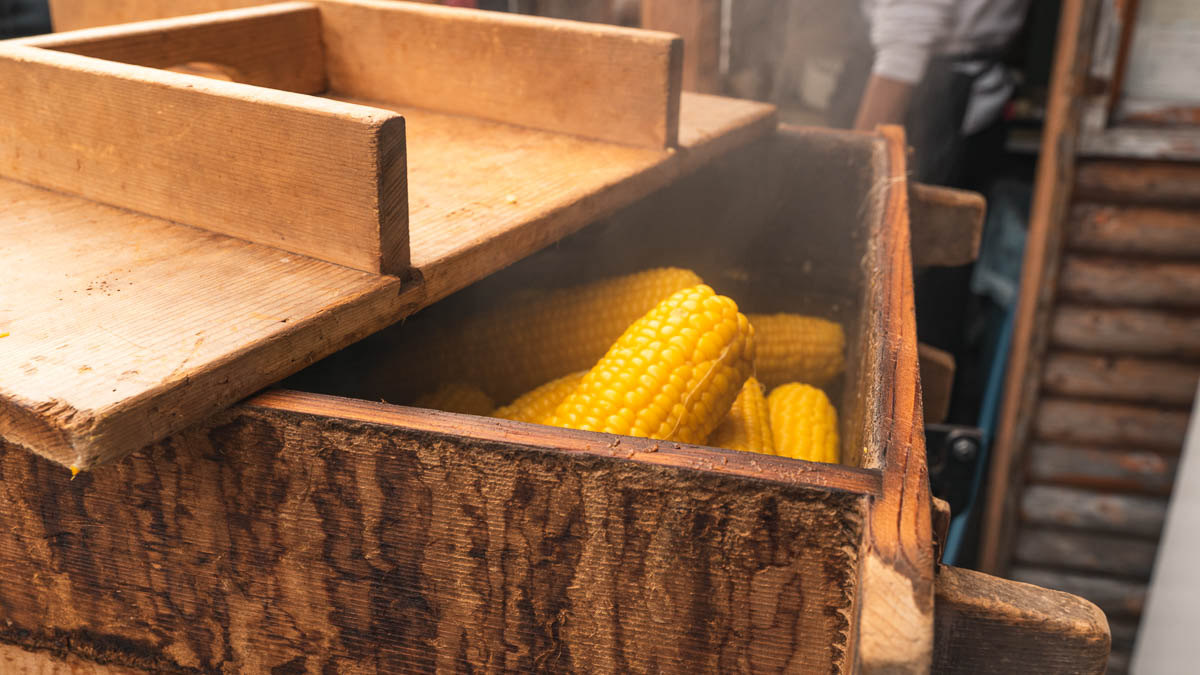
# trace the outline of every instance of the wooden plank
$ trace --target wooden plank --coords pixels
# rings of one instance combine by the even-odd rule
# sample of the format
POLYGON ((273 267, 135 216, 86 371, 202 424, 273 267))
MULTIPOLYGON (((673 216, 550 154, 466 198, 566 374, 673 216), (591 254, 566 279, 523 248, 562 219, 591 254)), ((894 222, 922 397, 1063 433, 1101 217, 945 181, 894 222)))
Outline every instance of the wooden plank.
POLYGON ((1060 292, 1064 299, 1104 305, 1128 305, 1200 308, 1200 263, 1131 261, 1119 258, 1070 255, 1064 259, 1060 277, 1060 292))
POLYGON ((1138 617, 1144 608, 1147 588, 1145 584, 1095 575, 1017 566, 1012 569, 1012 579, 1031 584, 1063 591, 1086 599, 1100 607, 1110 619, 1114 617, 1138 617))
POLYGON ((641 28, 678 34, 683 38, 684 48, 682 67, 682 90, 713 94, 721 93, 721 78, 719 70, 721 43, 721 4, 719 0, 641 0, 641 28))
POLYGON ((91 466, 133 450, 198 421, 245 396, 386 325, 414 309, 420 289, 401 286, 401 280, 367 273, 5 180, 0 181, 0 267, 7 276, 0 302, 0 349, 0 436, 27 446, 64 465, 91 466))
MULTIPOLYGON (((73 654, 43 650, 32 650, 9 644, 0 643, 0 671, 10 675, 145 675, 146 671, 108 664, 104 665, 82 659, 73 654)), ((56 645, 61 650, 67 645, 56 645)))
POLYGON ((910 215, 914 264, 918 266, 955 266, 967 264, 977 259, 986 206, 984 198, 978 193, 950 188, 913 183, 910 187, 910 215))
POLYGON ((671 34, 571 21, 374 0, 339 0, 319 2, 327 72, 331 90, 340 95, 481 118, 645 148, 663 149, 677 145, 683 40, 671 34), (405 67, 406 59, 419 59, 420 67, 405 67))
POLYGON ((945 421, 949 411, 956 367, 953 355, 924 343, 919 343, 918 348, 924 419, 926 423, 940 423, 945 421))
POLYGON ((1099 0, 1064 0, 1060 14, 1056 52, 1035 184, 1017 308, 1015 312, 1013 333, 989 477, 980 548, 980 570, 999 575, 1007 568, 1021 483, 1020 469, 1037 400, 1042 359, 1049 339, 1047 327, 1056 287, 1065 218, 1073 198, 1072 187, 1076 182, 1075 159, 1082 109, 1085 103, 1099 0))
POLYGON ((49 0, 49 4, 54 30, 64 31, 185 15, 247 7, 263 4, 260 0, 127 0, 117 3, 98 3, 91 0, 49 0))
POLYGON ((883 196, 882 233, 866 262, 867 269, 882 271, 875 293, 868 293, 861 311, 874 322, 865 371, 878 381, 880 396, 868 396, 864 419, 887 421, 881 425, 872 425, 863 441, 875 451, 864 451, 864 458, 883 455, 883 496, 874 502, 870 514, 870 544, 862 568, 861 615, 858 639, 859 668, 865 673, 928 672, 933 645, 934 565, 931 501, 926 464, 912 277, 906 159, 907 148, 902 127, 882 126, 876 132, 886 141, 887 192, 883 196))
POLYGON ((1151 359, 1136 357, 1114 357, 1054 351, 1047 356, 1043 376, 1043 387, 1047 392, 1060 395, 1186 406, 1193 402, 1200 377, 1200 365, 1168 359, 1151 359))
POLYGON ((436 301, 665 186, 739 146, 772 133, 775 127, 775 108, 768 104, 687 93, 683 98, 680 149, 670 154, 407 107, 385 105, 404 116, 407 124, 418 130, 408 141, 409 225, 413 266, 424 281, 427 304, 436 301))
POLYGON ((1076 596, 949 566, 940 566, 936 586, 936 627, 932 672, 971 675, 982 672, 1011 673, 1103 673, 1110 646, 1109 627, 1104 614, 1093 604, 1076 596))
POLYGON ((1034 482, 1083 487, 1102 490, 1145 493, 1159 495, 1170 495, 1178 463, 1176 457, 1153 451, 1125 449, 1095 448, 1049 443, 1035 443, 1030 450, 1029 479, 1034 482))
POLYGON ((1067 246, 1073 250, 1124 255, 1140 255, 1179 258, 1200 258, 1200 211, 1168 208, 1106 205, 1091 203, 1081 203, 1072 207, 1067 246))
POLYGON ((1035 434, 1038 439, 1084 444, 1144 447, 1178 452, 1183 443, 1189 418, 1188 412, 1125 404, 1105 403, 1048 397, 1040 403, 1035 422, 1035 434))
MULTIPOLYGON (((38 575, 40 583, 0 585, 5 617, 0 639, 23 644, 61 634, 77 655, 154 672, 296 672, 486 670, 569 672, 783 670, 824 673, 845 665, 866 496, 805 486, 803 471, 794 480, 728 475, 716 461, 684 467, 652 463, 651 442, 612 445, 610 435, 551 430, 581 450, 533 445, 523 435, 531 425, 353 401, 318 401, 301 394, 273 394, 72 482, 62 469, 10 445, 0 445, 0 515, 15 527, 0 528, 0 566, 12 579, 38 575), (287 409, 288 402, 323 406, 327 415, 287 409), (419 422, 419 429, 393 424, 400 419, 419 422)), ((711 460, 736 454, 703 450, 711 460)))
POLYGON ((1158 161, 1097 160, 1081 162, 1078 168, 1075 187, 1078 198, 1084 200, 1111 201, 1126 204, 1144 204, 1164 206, 1185 206, 1200 205, 1200 165, 1193 163, 1158 161))
POLYGON ((113 28, 97 28, 64 34, 51 34, 19 39, 16 43, 129 64, 166 69, 194 61, 220 65, 234 81, 293 92, 315 94, 326 89, 319 11, 313 3, 290 2, 181 19, 150 21, 113 28))
POLYGON ((1027 523, 1043 526, 1086 529, 1094 531, 1133 535, 1157 539, 1162 529, 1166 513, 1167 499, 1132 495, 1106 494, 1088 490, 1040 485, 1031 485, 1026 488, 1022 496, 1021 517, 1027 523))
POLYGON ((1017 563, 1144 579, 1148 579, 1152 569, 1157 548, 1157 543, 1122 536, 1022 527, 1017 536, 1014 557, 1017 563))
POLYGON ((1165 311, 1148 309, 1098 308, 1073 305, 1061 305, 1055 310, 1050 327, 1053 344, 1068 349, 1102 352, 1114 355, 1139 355, 1194 359, 1200 357, 1200 316, 1194 313, 1165 311))
POLYGON ((396 274, 409 267, 403 119, 394 113, 288 93, 17 45, 1 45, 0 50, 0 175, 370 272, 396 274))

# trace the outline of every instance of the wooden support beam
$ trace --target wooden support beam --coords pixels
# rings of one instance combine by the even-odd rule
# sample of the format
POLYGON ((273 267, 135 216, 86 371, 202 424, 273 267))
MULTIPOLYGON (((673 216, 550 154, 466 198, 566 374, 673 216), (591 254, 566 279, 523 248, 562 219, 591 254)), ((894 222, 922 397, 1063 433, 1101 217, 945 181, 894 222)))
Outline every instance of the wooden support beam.
POLYGON ((934 673, 973 675, 983 672, 1010 673, 1103 673, 1110 645, 1109 627, 1104 614, 1093 603, 1065 593, 948 566, 940 566, 936 581, 936 617, 933 668, 934 673))
POLYGON ((1037 442, 1030 448, 1029 478, 1032 482, 1083 487, 1100 490, 1144 493, 1158 495, 1170 495, 1178 463, 1177 458, 1168 454, 1144 450, 1106 448, 1037 442))
POLYGON ((409 266, 404 118, 390 112, 291 93, 178 74, 20 45, 0 45, 0 175, 373 273, 399 274, 409 266))
POLYGON ((315 4, 303 2, 286 2, 266 6, 176 19, 149 21, 134 24, 36 36, 13 41, 16 43, 140 66, 168 68, 194 62, 210 63, 220 67, 233 81, 297 93, 318 94, 326 88, 319 13, 315 4))
POLYGON ((682 39, 670 34, 579 22, 377 0, 340 0, 320 3, 329 87, 338 95, 423 108, 635 146, 663 149, 678 143, 682 39), (408 59, 419 59, 419 67, 409 67, 408 59))
POLYGON ((1155 359, 1136 357, 1115 357, 1055 351, 1048 354, 1043 375, 1043 387, 1047 392, 1059 395, 1147 403, 1157 403, 1180 406, 1190 406, 1195 397, 1200 377, 1200 365, 1168 359, 1155 359))
POLYGON ((1039 406, 1035 422, 1035 435, 1037 439, 1075 443, 1143 447, 1178 452, 1183 444, 1189 419, 1188 413, 1180 410, 1165 410, 1155 407, 1085 401, 1049 397, 1044 399, 1039 406))
POLYGON ((1106 494, 1082 489, 1041 485, 1031 485, 1026 488, 1022 496, 1021 517, 1027 523, 1043 526, 1084 529, 1092 531, 1126 534, 1147 538, 1158 538, 1165 520, 1167 501, 1163 498, 1129 495, 1106 494))

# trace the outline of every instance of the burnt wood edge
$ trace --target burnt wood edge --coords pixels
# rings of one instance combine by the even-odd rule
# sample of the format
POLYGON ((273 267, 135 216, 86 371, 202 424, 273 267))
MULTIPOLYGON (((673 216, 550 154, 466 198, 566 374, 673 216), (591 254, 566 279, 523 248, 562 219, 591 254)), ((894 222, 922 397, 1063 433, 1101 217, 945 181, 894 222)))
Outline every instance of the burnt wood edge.
POLYGON ((534 447, 547 452, 578 453, 624 461, 757 479, 797 487, 806 487, 874 496, 881 494, 880 471, 804 461, 788 458, 619 435, 559 428, 501 419, 460 414, 300 391, 277 389, 264 392, 244 402, 244 407, 327 417, 402 428, 432 435, 468 437, 486 442, 534 447))

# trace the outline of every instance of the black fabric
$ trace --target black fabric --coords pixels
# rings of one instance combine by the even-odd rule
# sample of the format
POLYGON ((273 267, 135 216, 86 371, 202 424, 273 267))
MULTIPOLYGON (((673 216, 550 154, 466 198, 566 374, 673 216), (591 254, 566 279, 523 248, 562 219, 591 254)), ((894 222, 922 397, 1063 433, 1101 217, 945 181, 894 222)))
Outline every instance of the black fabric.
POLYGON ((0 39, 19 37, 50 32, 51 28, 50 14, 47 0, 0 0, 0 39))

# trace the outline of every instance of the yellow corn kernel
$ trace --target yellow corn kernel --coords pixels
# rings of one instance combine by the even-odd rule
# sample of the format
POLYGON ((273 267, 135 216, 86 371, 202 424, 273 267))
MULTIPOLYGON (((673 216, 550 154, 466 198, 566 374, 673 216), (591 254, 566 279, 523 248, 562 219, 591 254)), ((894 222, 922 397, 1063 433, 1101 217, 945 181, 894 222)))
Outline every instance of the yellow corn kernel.
POLYGON ((724 417, 751 371, 754 357, 753 328, 731 299, 716 295, 708 286, 698 285, 675 292, 627 328, 599 362, 584 377, 578 387, 556 409, 551 425, 691 443, 704 442, 724 417))
POLYGON ((558 406, 580 383, 587 371, 579 371, 548 382, 519 397, 511 403, 492 412, 491 416, 517 421, 537 423, 547 423, 558 406))
POLYGON ((761 385, 756 378, 750 377, 746 381, 725 418, 709 438, 707 444, 711 446, 743 451, 750 451, 771 455, 775 454, 772 432, 769 423, 769 415, 766 398, 761 385))
POLYGON ((822 390, 806 384, 789 383, 773 389, 768 397, 768 405, 775 449, 777 455, 818 462, 838 463, 840 457, 836 410, 822 390))
POLYGON ((765 386, 772 388, 790 382, 806 382, 818 387, 826 385, 844 370, 845 335, 841 325, 829 320, 795 314, 752 314, 748 317, 755 328, 757 346, 756 375, 765 386))
POLYGON ((628 326, 677 290, 703 283, 693 271, 676 268, 658 268, 546 293, 520 293, 495 308, 446 328, 417 349, 408 350, 414 377, 428 376, 431 381, 473 381, 496 400, 509 401, 541 384, 575 371, 591 369, 628 326))
POLYGON ((486 416, 492 411, 495 405, 492 399, 475 385, 458 382, 441 384, 435 391, 420 396, 413 404, 418 407, 458 413, 486 416))

